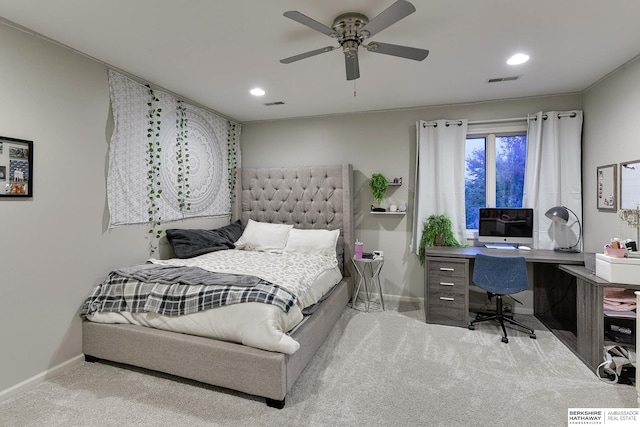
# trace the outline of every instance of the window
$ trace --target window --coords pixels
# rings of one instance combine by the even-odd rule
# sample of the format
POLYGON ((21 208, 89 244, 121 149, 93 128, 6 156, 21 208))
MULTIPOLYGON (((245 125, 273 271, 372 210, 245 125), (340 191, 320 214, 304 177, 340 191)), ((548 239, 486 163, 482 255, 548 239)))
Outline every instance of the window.
POLYGON ((483 207, 522 207, 526 152, 526 134, 524 130, 510 132, 494 133, 469 133, 466 142, 465 197, 466 221, 466 230, 478 230, 478 208, 483 207))

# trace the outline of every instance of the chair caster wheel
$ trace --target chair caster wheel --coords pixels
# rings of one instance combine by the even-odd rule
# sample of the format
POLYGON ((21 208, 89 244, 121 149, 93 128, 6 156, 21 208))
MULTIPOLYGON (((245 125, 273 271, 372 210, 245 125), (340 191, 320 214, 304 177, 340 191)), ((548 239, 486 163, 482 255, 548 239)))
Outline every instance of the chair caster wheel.
POLYGON ((531 339, 536 339, 536 337, 535 333, 532 333, 529 335, 531 339))
POLYGON ((506 337, 502 337, 502 339, 501 339, 503 343, 508 343, 508 338, 506 337))
POLYGON ((468 325, 468 329, 471 330, 475 330, 475 326, 473 325, 468 325))

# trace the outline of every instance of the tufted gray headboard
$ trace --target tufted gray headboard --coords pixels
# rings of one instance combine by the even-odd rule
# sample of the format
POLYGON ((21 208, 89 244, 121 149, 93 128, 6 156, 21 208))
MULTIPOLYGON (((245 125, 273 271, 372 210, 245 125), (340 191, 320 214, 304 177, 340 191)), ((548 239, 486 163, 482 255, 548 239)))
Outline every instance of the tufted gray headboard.
MULTIPOLYGON (((341 230, 338 248, 339 259, 343 245, 343 258, 339 260, 341 267, 349 264, 344 261, 351 259, 354 245, 354 226, 352 181, 353 169, 351 164, 334 166, 324 166, 285 168, 244 168, 239 171, 234 208, 234 218, 240 219, 245 226, 249 219, 262 222, 293 224, 294 228, 341 230)), ((348 275, 348 269, 343 268, 344 275, 348 275)))

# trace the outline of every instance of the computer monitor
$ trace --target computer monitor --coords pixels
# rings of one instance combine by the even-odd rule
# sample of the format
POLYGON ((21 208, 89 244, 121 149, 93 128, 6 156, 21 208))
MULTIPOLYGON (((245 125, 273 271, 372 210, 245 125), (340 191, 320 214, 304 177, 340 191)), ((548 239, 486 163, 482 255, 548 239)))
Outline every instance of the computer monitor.
POLYGON ((479 208, 479 222, 478 241, 481 243, 501 243, 515 245, 524 245, 531 246, 533 243, 533 224, 534 214, 533 209, 527 208, 479 208))

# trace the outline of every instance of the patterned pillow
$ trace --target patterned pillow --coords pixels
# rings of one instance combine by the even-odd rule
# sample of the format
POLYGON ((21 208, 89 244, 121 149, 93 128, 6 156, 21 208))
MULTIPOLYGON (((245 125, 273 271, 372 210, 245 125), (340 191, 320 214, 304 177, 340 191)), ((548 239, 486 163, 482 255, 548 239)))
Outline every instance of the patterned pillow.
POLYGON ((167 238, 172 246, 175 253, 178 258, 189 258, 216 251, 236 248, 233 243, 239 239, 243 232, 243 228, 241 223, 238 219, 236 222, 217 229, 210 230, 196 229, 166 229, 167 238))

